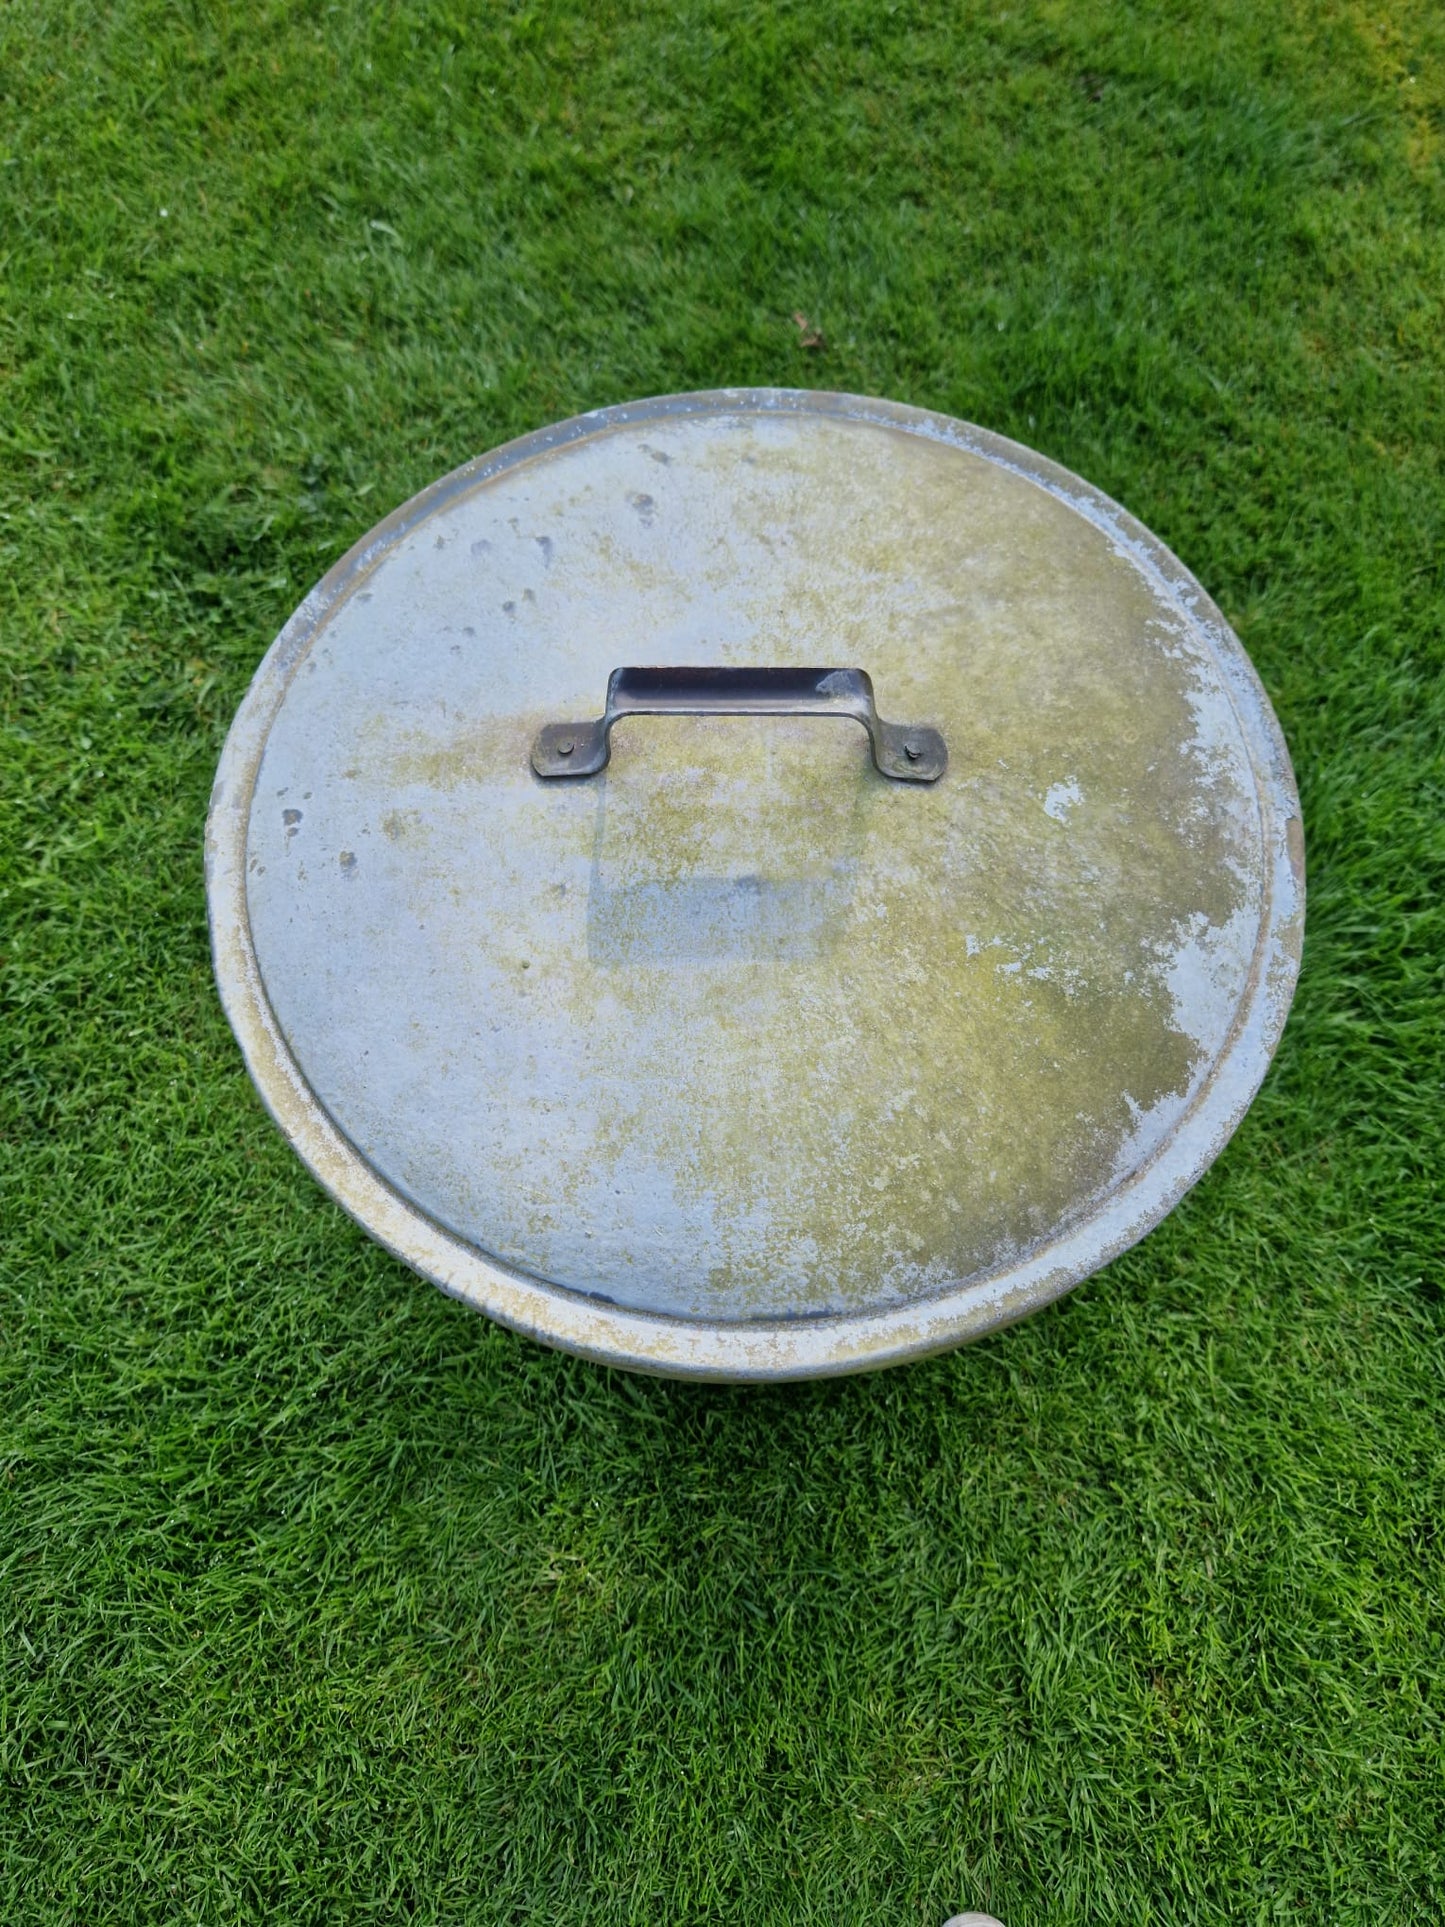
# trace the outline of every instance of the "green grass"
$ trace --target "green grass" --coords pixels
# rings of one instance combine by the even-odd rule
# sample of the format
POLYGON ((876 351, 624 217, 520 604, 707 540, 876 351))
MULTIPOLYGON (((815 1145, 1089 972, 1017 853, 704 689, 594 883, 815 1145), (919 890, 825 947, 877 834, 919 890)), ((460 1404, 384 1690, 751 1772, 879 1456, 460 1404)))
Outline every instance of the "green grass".
POLYGON ((14 1, 0 13, 0 1039, 0 1918, 17 1921, 938 1923, 957 1906, 990 1906, 1012 1927, 1123 1922, 1421 1923, 1445 1918, 1445 1284, 1439 1179, 1445 1147, 1445 13, 1431 0, 1093 0, 949 6, 847 0, 398 6, 14 1), (1304 976, 1275 1070, 1220 1165, 1147 1243, 1045 1314, 950 1359, 865 1380, 747 1393, 632 1380, 543 1352, 444 1299, 371 1246, 315 1189, 254 1101, 209 980, 201 828, 223 730, 266 644, 303 591, 380 513, 467 456, 564 414, 641 394, 735 383, 837 386, 948 410, 1028 441, 1113 493, 1172 545, 1230 612, 1280 711, 1303 794, 1312 887, 1304 976), (805 350, 794 309, 827 337, 805 350))

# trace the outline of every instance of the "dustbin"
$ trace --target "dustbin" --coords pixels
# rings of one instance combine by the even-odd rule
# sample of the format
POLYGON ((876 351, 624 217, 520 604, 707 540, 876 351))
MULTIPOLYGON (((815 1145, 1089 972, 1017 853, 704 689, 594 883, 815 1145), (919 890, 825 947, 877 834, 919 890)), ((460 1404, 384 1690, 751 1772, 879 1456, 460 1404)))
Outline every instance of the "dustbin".
POLYGON ((261 663, 225 743, 208 823, 207 877, 216 978, 250 1072, 272 1116, 317 1178, 370 1234, 434 1283, 521 1332, 596 1360, 669 1375, 762 1381, 856 1371, 954 1347, 1048 1303, 1142 1236, 1208 1168, 1247 1109, 1281 1034, 1297 974, 1303 926, 1303 844, 1293 773, 1271 706, 1237 639, 1198 583, 1147 530, 1085 482, 1021 446, 937 413, 843 394, 745 390, 673 396, 601 410, 527 436, 443 478, 378 525, 307 596, 261 663))

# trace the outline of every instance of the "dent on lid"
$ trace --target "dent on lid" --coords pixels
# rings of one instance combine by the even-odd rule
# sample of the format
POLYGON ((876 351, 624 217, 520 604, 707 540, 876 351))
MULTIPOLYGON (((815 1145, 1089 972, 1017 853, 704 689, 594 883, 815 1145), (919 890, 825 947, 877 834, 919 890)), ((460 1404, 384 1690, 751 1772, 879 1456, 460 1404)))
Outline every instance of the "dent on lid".
POLYGON ((249 823, 247 907, 266 992, 295 1057, 331 1117, 376 1169, 435 1219, 508 1265, 631 1306, 726 1320, 896 1305, 1009 1263, 1084 1214, 1157 1150, 1226 1043, 1259 940, 1264 863, 1254 780, 1225 679, 1206 635, 1141 553, 1037 480, 946 438, 858 419, 723 410, 609 426, 458 490, 391 544, 321 627, 269 732, 249 823), (599 713, 609 671, 623 663, 854 664, 870 671, 883 715, 939 725, 949 743, 949 773, 933 788, 889 784, 872 769, 863 732, 845 721, 632 719, 618 727, 606 775, 580 784, 541 784, 528 762, 541 723, 599 713))

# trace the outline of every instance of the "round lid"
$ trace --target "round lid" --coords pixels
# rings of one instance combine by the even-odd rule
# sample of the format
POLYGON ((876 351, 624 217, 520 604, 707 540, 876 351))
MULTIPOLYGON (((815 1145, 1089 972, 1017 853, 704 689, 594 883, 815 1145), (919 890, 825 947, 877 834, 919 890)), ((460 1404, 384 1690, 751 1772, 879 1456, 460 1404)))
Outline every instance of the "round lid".
POLYGON ((1036 455, 968 425, 887 402, 803 392, 741 391, 665 398, 602 411, 528 437, 443 479, 378 526, 307 597, 262 663, 226 742, 208 826, 208 885, 220 991, 262 1096, 313 1172, 372 1234, 430 1278, 505 1322, 575 1351, 646 1369, 733 1379, 860 1369, 957 1344, 1055 1297, 1148 1230, 1215 1158, 1260 1081, 1289 1008, 1303 932, 1302 839, 1289 760, 1264 692, 1219 612, 1173 556, 1104 496, 1036 455))

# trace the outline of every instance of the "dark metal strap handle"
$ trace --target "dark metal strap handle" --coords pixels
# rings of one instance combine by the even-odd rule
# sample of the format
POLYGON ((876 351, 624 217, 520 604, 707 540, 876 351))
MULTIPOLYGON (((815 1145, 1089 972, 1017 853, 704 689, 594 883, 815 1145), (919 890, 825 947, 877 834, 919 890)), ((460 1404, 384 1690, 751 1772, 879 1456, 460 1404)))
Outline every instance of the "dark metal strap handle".
POLYGON ((599 773, 609 762, 611 729, 622 716, 652 714, 846 717, 861 723, 869 735, 875 767, 886 777, 930 784, 943 775, 948 761, 944 737, 933 727, 892 724, 878 717, 870 676, 857 668, 631 668, 618 668, 610 675, 604 713, 598 720, 544 725, 532 749, 532 766, 540 778, 585 777, 599 773))

